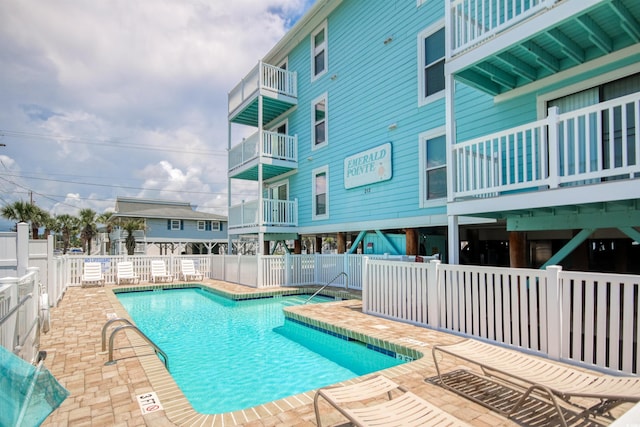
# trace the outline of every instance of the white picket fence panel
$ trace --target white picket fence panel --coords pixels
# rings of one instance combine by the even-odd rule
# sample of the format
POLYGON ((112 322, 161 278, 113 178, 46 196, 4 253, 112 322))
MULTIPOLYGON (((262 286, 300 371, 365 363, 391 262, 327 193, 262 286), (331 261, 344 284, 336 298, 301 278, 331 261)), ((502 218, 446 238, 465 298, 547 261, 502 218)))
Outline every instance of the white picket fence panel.
POLYGON ((640 276, 562 271, 561 267, 553 266, 543 270, 454 265, 446 265, 435 261, 425 264, 366 259, 363 274, 363 309, 365 313, 495 342, 545 355, 551 358, 604 370, 630 374, 640 374, 640 276))

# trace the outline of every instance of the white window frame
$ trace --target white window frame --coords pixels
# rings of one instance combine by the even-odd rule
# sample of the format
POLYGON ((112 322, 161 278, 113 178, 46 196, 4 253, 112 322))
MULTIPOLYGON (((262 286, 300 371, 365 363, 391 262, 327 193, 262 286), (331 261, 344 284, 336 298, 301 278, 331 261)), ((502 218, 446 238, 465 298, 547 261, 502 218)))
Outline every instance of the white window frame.
POLYGON ((180 231, 181 229, 181 220, 179 219, 171 219, 171 231, 180 231))
POLYGON ((219 221, 211 221, 211 231, 220 231, 221 229, 221 222, 219 221))
POLYGON ((327 22, 326 20, 311 33, 310 45, 311 53, 310 63, 311 67, 311 80, 312 82, 324 75, 328 72, 328 39, 327 22), (324 70, 316 74, 315 69, 315 58, 317 53, 321 52, 323 50, 324 64, 324 70), (324 42, 317 46, 315 44, 315 36, 322 31, 324 31, 324 42))
POLYGON ((330 166, 327 165, 317 168, 312 171, 312 220, 324 220, 329 219, 329 187, 330 189, 329 180, 329 167, 330 166), (325 199, 325 213, 319 215, 317 214, 316 197, 316 177, 324 173, 326 178, 325 199))
MULTIPOLYGON (((426 173, 427 171, 427 141, 436 137, 445 136, 445 163, 446 161, 446 150, 449 150, 449 145, 448 140, 446 137, 446 127, 442 126, 419 134, 419 193, 420 197, 419 206, 423 208, 427 207, 440 206, 446 203, 447 197, 432 199, 427 199, 427 193, 428 185, 426 173)), ((447 169, 449 165, 447 163, 443 166, 447 171, 447 192, 449 191, 448 187, 449 173, 447 169)))
POLYGON ((313 100, 311 104, 311 151, 327 146, 329 139, 328 118, 328 96, 327 91, 320 96, 313 100), (324 101, 325 109, 324 125, 325 131, 325 138, 322 143, 316 144, 316 120, 315 115, 316 109, 316 105, 324 101))
MULTIPOLYGON (((427 28, 419 33, 417 38, 418 60, 418 105, 421 106, 428 104, 445 97, 447 80, 445 75, 444 82, 445 80, 445 87, 441 90, 428 96, 425 96, 425 79, 424 75, 425 71, 425 61, 424 44, 426 39, 438 31, 445 28, 444 24, 444 20, 441 20, 427 28)), ((446 56, 446 47, 442 58, 443 61, 446 56)))
POLYGON ((197 223, 197 230, 200 231, 206 231, 206 221, 202 220, 198 220, 197 223))

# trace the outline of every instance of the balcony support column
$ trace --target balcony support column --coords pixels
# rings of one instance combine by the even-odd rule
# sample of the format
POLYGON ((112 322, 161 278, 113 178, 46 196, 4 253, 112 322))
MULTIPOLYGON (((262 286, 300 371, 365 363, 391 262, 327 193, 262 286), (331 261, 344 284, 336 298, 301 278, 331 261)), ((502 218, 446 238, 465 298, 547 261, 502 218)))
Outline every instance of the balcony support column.
POLYGON ((405 234, 406 242, 405 240, 406 248, 406 255, 419 255, 418 250, 419 245, 418 242, 419 241, 418 234, 418 230, 414 228, 405 229, 405 234))
POLYGON ((527 252, 526 248, 527 244, 527 237, 526 232, 514 231, 509 231, 509 244, 510 266, 512 268, 525 268, 528 266, 527 259, 527 252))
POLYGON ((448 215, 448 240, 447 242, 448 246, 447 261, 449 264, 456 265, 460 263, 460 243, 459 232, 458 215, 448 215))
POLYGON ((337 235, 337 253, 340 254, 344 254, 346 250, 346 233, 342 232, 338 232, 337 235))

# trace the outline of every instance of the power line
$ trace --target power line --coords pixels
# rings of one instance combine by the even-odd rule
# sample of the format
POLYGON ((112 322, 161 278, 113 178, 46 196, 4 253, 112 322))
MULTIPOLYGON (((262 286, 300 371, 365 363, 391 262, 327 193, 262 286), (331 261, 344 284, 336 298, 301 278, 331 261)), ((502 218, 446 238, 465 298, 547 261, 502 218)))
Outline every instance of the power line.
POLYGON ((159 151, 204 155, 215 156, 226 156, 227 152, 223 150, 186 150, 182 148, 160 147, 151 145, 143 144, 124 143, 114 139, 97 140, 88 138, 49 134, 44 134, 22 131, 16 131, 5 129, 0 129, 0 137, 14 137, 24 139, 43 140, 47 141, 49 140, 69 143, 82 144, 101 147, 107 147, 114 148, 114 147, 135 149, 159 151))
POLYGON ((2 175, 26 179, 41 180, 51 182, 57 182, 69 184, 82 185, 94 186, 98 187, 117 188, 136 190, 153 191, 159 191, 183 193, 197 194, 201 194, 222 195, 227 193, 207 191, 192 191, 180 189, 178 190, 172 190, 164 188, 159 188, 159 189, 139 187, 120 185, 96 183, 74 181, 34 177, 25 177, 20 175, 6 174, 0 173, 2 175))

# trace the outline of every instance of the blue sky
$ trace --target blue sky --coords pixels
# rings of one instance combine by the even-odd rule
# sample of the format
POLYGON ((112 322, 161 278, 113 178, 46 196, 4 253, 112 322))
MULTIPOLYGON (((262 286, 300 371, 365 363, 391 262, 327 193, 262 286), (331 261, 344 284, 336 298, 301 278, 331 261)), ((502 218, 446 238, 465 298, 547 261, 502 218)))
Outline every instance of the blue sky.
POLYGON ((36 204, 54 214, 75 213, 82 208, 91 208, 100 213, 113 208, 116 196, 138 197, 192 202, 202 211, 226 215, 227 199, 226 167, 227 131, 227 94, 274 45, 312 4, 314 0, 94 0, 61 0, 57 1, 22 0, 0 2, 0 143, 7 145, 0 148, 0 204, 33 199, 36 204))

